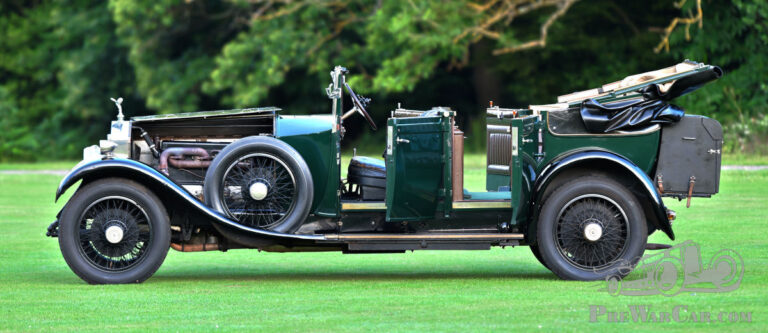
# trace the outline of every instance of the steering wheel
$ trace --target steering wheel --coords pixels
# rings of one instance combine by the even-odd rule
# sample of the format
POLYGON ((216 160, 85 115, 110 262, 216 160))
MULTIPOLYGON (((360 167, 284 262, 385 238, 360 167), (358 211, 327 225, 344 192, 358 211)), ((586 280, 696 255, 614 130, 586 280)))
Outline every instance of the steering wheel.
MULTIPOLYGON (((344 86, 349 93, 352 101, 354 105, 354 110, 365 118, 373 130, 377 130, 377 127, 372 119, 365 109, 365 105, 371 100, 363 98, 365 102, 361 101, 361 99, 357 96, 349 85, 344 81, 344 86)), ((347 113, 341 118, 346 119, 350 113, 347 113)))

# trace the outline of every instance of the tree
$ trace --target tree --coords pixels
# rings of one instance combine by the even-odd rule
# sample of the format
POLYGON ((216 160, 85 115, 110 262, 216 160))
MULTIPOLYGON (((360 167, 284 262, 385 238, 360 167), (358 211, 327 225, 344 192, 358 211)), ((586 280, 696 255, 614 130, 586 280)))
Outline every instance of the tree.
POLYGON ((133 106, 143 104, 140 97, 132 94, 133 73, 124 56, 125 51, 119 46, 114 34, 114 25, 104 3, 87 1, 71 1, 67 3, 11 1, 0 3, 0 124, 0 161, 12 159, 41 159, 72 158, 89 142, 103 135, 109 119, 114 117, 114 109, 107 97, 123 94, 133 106))
MULTIPOLYGON (((127 114, 165 113, 273 104, 284 108, 285 113, 329 112, 322 90, 334 65, 341 64, 351 68, 350 82, 358 91, 375 98, 371 107, 376 120, 381 121, 398 101, 410 107, 451 106, 459 110, 460 123, 471 135, 481 138, 483 111, 490 99, 503 106, 522 106, 555 102, 555 96, 617 80, 627 75, 671 65, 686 58, 724 66, 727 77, 690 97, 676 101, 695 113, 711 114, 729 126, 729 141, 744 143, 733 148, 750 150, 750 137, 768 137, 766 110, 766 6, 765 2, 699 0, 643 2, 552 0, 494 0, 472 1, 411 0, 394 1, 352 0, 160 0, 156 1, 112 0, 105 2, 40 0, 35 2, 7 1, 0 4, 0 160, 75 157, 83 146, 102 137, 114 110, 107 98, 124 96, 127 114)), ((366 138, 355 131, 356 120, 351 120, 349 139, 366 138)), ((482 148, 482 140, 470 140, 469 148, 482 148)))
MULTIPOLYGON (((681 58, 696 59, 721 66, 726 74, 716 84, 708 85, 693 96, 685 96, 677 102, 699 113, 711 116, 725 125, 725 145, 732 151, 768 153, 768 148, 764 146, 768 138, 768 84, 765 79, 768 74, 768 3, 764 1, 737 1, 729 2, 710 1, 705 3, 706 7, 701 28, 689 32, 677 30, 670 38, 672 44, 670 53, 681 58)), ((695 3, 687 3, 683 10, 694 10, 695 3)))

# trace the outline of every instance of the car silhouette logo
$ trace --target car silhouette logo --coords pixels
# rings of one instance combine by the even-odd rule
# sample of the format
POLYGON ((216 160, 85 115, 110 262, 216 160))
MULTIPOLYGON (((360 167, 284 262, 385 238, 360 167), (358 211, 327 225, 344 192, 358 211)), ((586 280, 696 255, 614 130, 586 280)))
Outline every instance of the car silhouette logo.
MULTIPOLYGON (((736 252, 729 249, 720 250, 711 258, 705 267, 702 263, 700 247, 696 242, 688 240, 671 248, 642 257, 635 266, 633 274, 623 279, 613 276, 606 278, 604 290, 614 296, 621 295, 633 296, 650 295, 663 295, 669 297, 677 295, 682 292, 697 292, 716 293, 732 291, 738 289, 742 280, 744 271, 743 258, 736 252)), ((631 271, 633 265, 626 265, 624 269, 631 271)))

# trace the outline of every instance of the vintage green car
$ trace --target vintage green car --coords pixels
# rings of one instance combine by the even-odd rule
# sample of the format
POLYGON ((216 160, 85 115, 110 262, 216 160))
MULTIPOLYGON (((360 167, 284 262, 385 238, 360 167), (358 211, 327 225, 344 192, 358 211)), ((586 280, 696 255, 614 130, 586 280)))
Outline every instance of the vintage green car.
POLYGON ((456 111, 443 107, 420 111, 396 108, 387 121, 384 159, 354 156, 342 180, 341 146, 344 120, 357 113, 365 117, 375 131, 376 126, 364 108, 369 101, 356 95, 345 80, 346 69, 337 66, 331 73, 332 82, 326 90, 331 103, 330 115, 284 116, 274 107, 139 117, 124 121, 119 100, 115 101, 120 112, 106 140, 84 149, 84 159, 60 182, 55 199, 79 182, 79 186, 48 229, 48 236, 58 237, 64 260, 79 277, 90 283, 128 283, 145 281, 159 268, 170 248, 184 252, 246 248, 277 252, 306 251, 340 251, 346 253, 393 253, 411 250, 487 250, 494 246, 529 246, 538 259, 561 279, 599 280, 628 273, 619 269, 640 258, 647 246, 647 236, 658 229, 674 239, 671 223, 676 214, 665 207, 661 197, 708 197, 718 192, 722 141, 721 124, 707 117, 687 115, 669 101, 723 75, 719 67, 686 61, 675 66, 637 75, 590 90, 558 97, 558 103, 513 110, 492 105, 487 111, 487 165, 486 192, 470 192, 463 188, 463 134, 454 123, 456 111), (345 113, 343 104, 343 91, 347 90, 353 106, 345 113))

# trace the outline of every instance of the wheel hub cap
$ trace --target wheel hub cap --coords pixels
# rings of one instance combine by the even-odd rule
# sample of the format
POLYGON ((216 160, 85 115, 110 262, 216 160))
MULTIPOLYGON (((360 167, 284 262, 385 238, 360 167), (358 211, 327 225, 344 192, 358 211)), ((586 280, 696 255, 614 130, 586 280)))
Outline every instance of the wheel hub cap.
POLYGON ((584 235, 586 239, 593 242, 599 240, 602 236, 603 232, 603 228, 597 223, 592 222, 587 224, 584 228, 584 235))
POLYGON ((252 184, 251 184, 249 188, 249 193, 252 199, 259 201, 264 199, 268 194, 268 189, 267 185, 261 182, 256 182, 252 184))
POLYGON ((108 242, 115 244, 119 243, 123 238, 124 236, 124 230, 120 226, 115 225, 108 227, 105 231, 105 236, 108 242))

